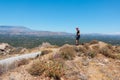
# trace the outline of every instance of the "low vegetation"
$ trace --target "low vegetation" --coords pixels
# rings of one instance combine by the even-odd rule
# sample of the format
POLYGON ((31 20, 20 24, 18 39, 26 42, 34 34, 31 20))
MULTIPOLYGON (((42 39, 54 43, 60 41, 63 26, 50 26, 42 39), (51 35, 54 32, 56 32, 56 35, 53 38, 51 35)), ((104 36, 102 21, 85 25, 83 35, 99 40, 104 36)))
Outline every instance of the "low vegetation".
POLYGON ((25 59, 23 59, 19 61, 18 60, 17 65, 18 67, 24 65, 28 64, 29 62, 29 60, 25 59))
POLYGON ((60 57, 66 60, 71 60, 76 56, 76 52, 73 46, 68 45, 64 45, 64 46, 60 48, 60 57))
MULTIPOLYGON (((27 72, 33 76, 31 77, 36 77, 36 80, 42 77, 44 80, 44 78, 48 78, 51 80, 76 80, 80 79, 81 80, 85 80, 89 79, 89 76, 92 77, 96 77, 97 74, 93 74, 98 72, 98 74, 100 74, 105 75, 109 73, 109 72, 105 74, 104 71, 101 73, 99 71, 99 69, 106 70, 106 72, 109 70, 112 71, 109 68, 110 65, 110 67, 113 66, 109 64, 113 64, 111 62, 112 60, 114 64, 116 64, 114 60, 112 59, 120 59, 120 55, 119 50, 120 52, 120 47, 118 46, 113 46, 109 44, 103 43, 101 44, 96 41, 92 41, 92 42, 77 46, 71 45, 66 44, 59 48, 51 48, 49 47, 53 45, 48 44, 44 44, 43 50, 41 55, 45 55, 43 56, 38 57, 40 58, 35 58, 32 64, 29 64, 27 67, 27 72), (101 65, 106 67, 106 69, 103 69, 101 66, 101 65), (96 72, 91 72, 94 70, 96 72), (103 57, 103 55, 105 56, 107 57, 103 57), (107 66, 108 66, 108 68, 107 70, 107 66), (89 75, 91 75, 92 73, 92 76, 89 75), (29 69, 28 67, 29 65, 29 69), (98 71, 97 69, 98 67, 98 71), (86 70, 87 68, 88 70, 86 70), (107 45, 104 45, 105 44, 107 45), (53 52, 54 51, 56 52, 53 52), (89 74, 88 72, 89 71, 89 74), (64 78, 66 79, 63 79, 64 78)), ((14 63, 8 66, 8 68, 6 68, 6 65, 0 65, 0 74, 1 74, 9 69, 13 69, 22 65, 28 64, 28 60, 25 59, 18 62, 14 62, 14 63)), ((117 62, 118 64, 119 64, 119 62, 117 62)), ((118 74, 117 72, 115 73, 118 74)), ((117 67, 116 68, 117 71, 117 67)))
POLYGON ((95 51, 91 51, 87 54, 90 58, 94 58, 97 54, 95 51))
POLYGON ((52 52, 52 50, 42 50, 41 55, 44 55, 52 52))
POLYGON ((11 64, 6 64, 0 65, 0 75, 8 71, 9 70, 15 69, 16 67, 20 67, 21 65, 25 65, 29 63, 29 60, 25 59, 23 59, 19 61, 15 61, 11 64))
POLYGON ((51 77, 55 79, 56 80, 60 80, 60 77, 64 75, 65 71, 65 69, 64 62, 60 59, 56 59, 54 60, 53 58, 52 60, 44 61, 40 60, 36 60, 28 70, 28 71, 30 74, 35 76, 40 75, 45 75, 47 77, 51 77))
POLYGON ((115 59, 120 59, 120 54, 118 53, 114 53, 112 49, 111 50, 112 46, 105 46, 107 47, 102 47, 104 48, 100 49, 100 53, 106 56, 107 57, 109 57, 115 59))
POLYGON ((89 48, 89 43, 85 43, 83 46, 84 48, 88 50, 89 48))
POLYGON ((98 44, 99 41, 97 40, 93 40, 88 44, 92 45, 90 44, 98 44))
POLYGON ((84 47, 83 46, 79 46, 78 49, 79 52, 86 53, 87 51, 88 50, 84 47))

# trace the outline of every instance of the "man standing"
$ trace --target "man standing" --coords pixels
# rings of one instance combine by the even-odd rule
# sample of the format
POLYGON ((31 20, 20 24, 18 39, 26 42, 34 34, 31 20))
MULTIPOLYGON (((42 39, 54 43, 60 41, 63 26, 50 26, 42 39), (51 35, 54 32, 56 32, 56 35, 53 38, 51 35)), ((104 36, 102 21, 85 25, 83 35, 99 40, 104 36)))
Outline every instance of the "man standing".
POLYGON ((76 45, 79 45, 80 33, 80 32, 79 28, 76 28, 76 45))

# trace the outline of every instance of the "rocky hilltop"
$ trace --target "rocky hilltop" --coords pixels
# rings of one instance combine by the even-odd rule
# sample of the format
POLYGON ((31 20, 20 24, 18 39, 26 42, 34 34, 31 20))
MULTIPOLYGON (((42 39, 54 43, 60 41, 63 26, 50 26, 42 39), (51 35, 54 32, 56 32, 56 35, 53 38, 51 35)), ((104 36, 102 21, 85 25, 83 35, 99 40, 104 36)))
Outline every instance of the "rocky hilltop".
MULTIPOLYGON (((78 46, 66 44, 60 47, 52 45, 48 44, 50 43, 45 43, 38 47, 31 49, 32 52, 37 51, 42 51, 42 54, 34 59, 24 60, 21 61, 16 63, 16 67, 13 68, 13 67, 9 70, 5 72, 1 72, 0 78, 0 80, 120 80, 120 46, 115 46, 99 41, 98 41, 95 40, 88 43, 83 44, 78 46)), ((1 70, 0 68, 1 71, 5 71, 3 70, 1 70)))
POLYGON ((23 54, 28 52, 28 49, 21 47, 14 47, 10 45, 7 43, 0 43, 0 60, 6 58, 17 55, 23 54))

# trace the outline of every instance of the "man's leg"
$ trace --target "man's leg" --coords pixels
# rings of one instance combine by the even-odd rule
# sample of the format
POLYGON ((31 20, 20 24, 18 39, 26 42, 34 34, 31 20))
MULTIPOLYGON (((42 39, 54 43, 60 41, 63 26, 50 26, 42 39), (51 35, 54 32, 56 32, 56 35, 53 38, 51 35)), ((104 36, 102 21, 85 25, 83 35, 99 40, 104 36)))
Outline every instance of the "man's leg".
POLYGON ((78 40, 76 40, 76 45, 78 45, 78 40))
POLYGON ((78 40, 78 46, 79 44, 79 38, 78 40))

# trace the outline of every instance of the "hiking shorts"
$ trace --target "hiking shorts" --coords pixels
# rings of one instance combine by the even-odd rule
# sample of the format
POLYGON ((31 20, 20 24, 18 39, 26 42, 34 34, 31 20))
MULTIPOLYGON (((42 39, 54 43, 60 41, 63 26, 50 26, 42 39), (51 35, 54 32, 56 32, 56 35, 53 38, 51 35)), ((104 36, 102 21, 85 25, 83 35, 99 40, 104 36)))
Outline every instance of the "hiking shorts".
POLYGON ((80 39, 80 35, 78 35, 77 37, 76 35, 76 40, 79 40, 80 39))

